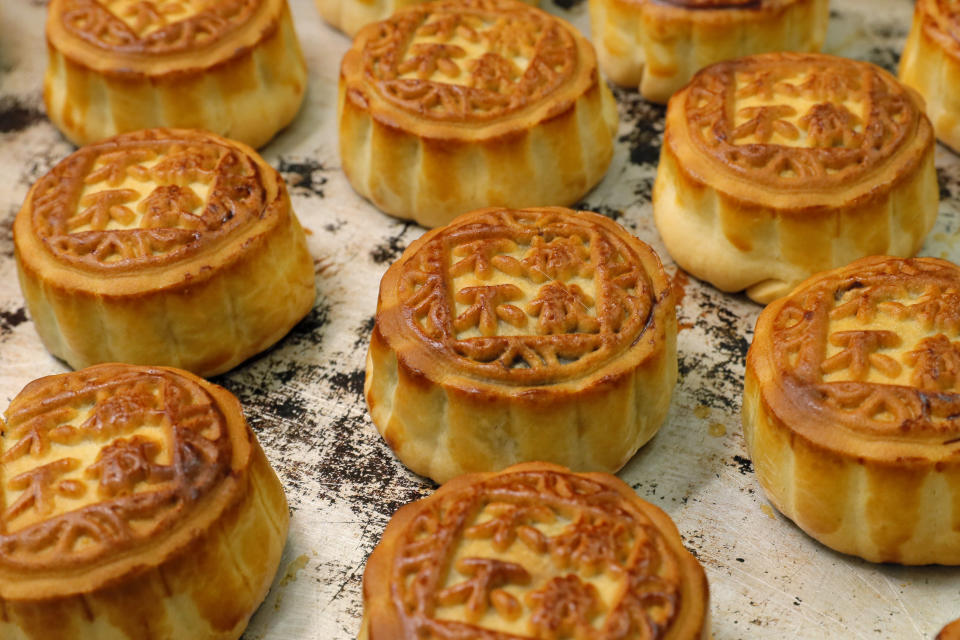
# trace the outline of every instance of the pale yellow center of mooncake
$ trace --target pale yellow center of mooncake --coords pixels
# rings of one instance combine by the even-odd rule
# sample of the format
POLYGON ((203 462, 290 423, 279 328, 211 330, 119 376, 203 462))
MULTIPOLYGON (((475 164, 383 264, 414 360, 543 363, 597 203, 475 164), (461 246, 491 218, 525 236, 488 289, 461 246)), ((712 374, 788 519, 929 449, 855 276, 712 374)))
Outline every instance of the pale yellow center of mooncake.
POLYGON ((931 285, 924 290, 879 298, 866 296, 858 289, 846 292, 833 309, 828 327, 826 352, 821 368, 824 382, 858 381, 908 386, 932 392, 960 392, 960 291, 931 285))
POLYGON ((542 599, 533 594, 546 593, 553 578, 576 575, 576 587, 553 590, 568 599, 570 610, 575 610, 577 599, 593 601, 589 611, 571 617, 581 617, 581 623, 598 631, 614 604, 621 598, 626 574, 599 565, 586 570, 555 549, 551 552, 549 540, 571 539, 576 535, 577 523, 546 507, 537 507, 536 521, 525 524, 522 532, 510 531, 512 518, 522 506, 494 503, 485 507, 469 527, 451 559, 450 568, 441 589, 435 619, 465 621, 484 629, 533 638, 541 637, 533 620, 535 610, 542 599), (591 597, 583 598, 589 592, 591 597))
POLYGON ((7 534, 29 526, 113 497, 150 490, 150 471, 171 463, 171 436, 169 420, 159 408, 159 389, 146 390, 140 388, 131 393, 105 397, 94 405, 61 405, 33 417, 7 423, 0 444, 0 475, 3 515, 7 534))
POLYGON ((859 146, 867 115, 865 98, 860 91, 850 86, 851 78, 841 76, 827 76, 824 72, 802 73, 792 78, 776 80, 763 71, 749 71, 735 73, 736 97, 731 110, 733 118, 733 145, 773 144, 799 148, 830 147, 852 148, 859 146))
POLYGON ((211 5, 212 0, 99 0, 103 5, 115 16, 132 29, 138 36, 143 37, 170 24, 193 17, 211 5))
POLYGON ((501 85, 515 85, 524 74, 530 61, 536 53, 535 47, 541 25, 529 23, 518 17, 494 19, 485 19, 479 16, 461 16, 456 26, 449 27, 449 15, 440 15, 430 19, 416 31, 398 67, 399 78, 420 80, 506 92, 501 85))
POLYGON ((484 336, 541 335, 571 333, 594 333, 598 332, 596 271, 589 243, 576 238, 558 238, 548 241, 538 236, 529 245, 506 239, 479 240, 455 247, 450 254, 455 319, 456 339, 484 336))

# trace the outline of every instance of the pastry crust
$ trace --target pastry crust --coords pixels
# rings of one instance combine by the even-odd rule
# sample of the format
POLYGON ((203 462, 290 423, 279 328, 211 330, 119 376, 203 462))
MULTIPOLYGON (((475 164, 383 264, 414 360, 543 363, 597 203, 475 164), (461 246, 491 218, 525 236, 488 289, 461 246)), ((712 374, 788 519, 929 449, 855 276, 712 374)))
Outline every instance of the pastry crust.
POLYGON ((671 286, 654 251, 614 222, 599 215, 553 207, 527 210, 487 209, 469 213, 415 241, 383 277, 367 363, 365 394, 374 424, 400 459, 412 470, 441 482, 465 472, 497 470, 522 461, 545 460, 580 470, 617 471, 657 432, 667 412, 677 373, 675 308, 671 286))
POLYGON ((282 178, 249 147, 201 131, 156 129, 128 134, 83 148, 60 163, 32 187, 14 223, 14 242, 21 287, 38 332, 49 351, 75 368, 111 361, 178 366, 207 377, 228 370, 278 341, 311 309, 315 296, 313 266, 302 230, 293 212, 282 178))
POLYGON ((293 119, 299 109, 307 85, 306 69, 286 0, 224 0, 214 3, 197 0, 50 0, 46 30, 49 58, 44 87, 44 97, 50 119, 77 146, 87 144, 121 133, 152 127, 171 127, 204 129, 256 147, 262 146, 293 119))
POLYGON ((282 487, 244 418, 238 400, 226 390, 183 371, 168 368, 107 364, 33 381, 11 402, 2 431, 0 464, 0 637, 10 640, 123 640, 190 638, 196 640, 233 640, 240 637, 251 615, 269 589, 285 543, 289 517, 282 487))
POLYGON ((789 295, 770 304, 761 314, 747 358, 743 411, 744 434, 758 479, 771 502, 804 531, 831 548, 876 562, 960 565, 960 424, 955 417, 960 407, 960 267, 940 259, 870 257, 809 279, 789 295))
POLYGON ((606 84, 599 78, 593 47, 574 27, 539 10, 513 0, 452 0, 413 6, 361 31, 342 61, 339 89, 340 153, 346 175, 356 191, 384 212, 432 227, 445 224, 463 212, 487 206, 519 207, 575 203, 602 178, 612 157, 612 139, 617 126, 616 104, 606 84))
MULTIPOLYGON (((323 18, 327 23, 353 38, 361 28, 371 23, 380 21, 388 18, 398 10, 417 4, 423 0, 315 0, 316 7, 323 18)), ((539 5, 539 0, 522 0, 528 4, 535 6, 539 5)))
POLYGON ((960 640, 960 619, 958 619, 949 624, 941 630, 936 639, 937 640, 960 640))
POLYGON ((619 85, 639 87, 644 99, 663 104, 690 80, 697 71, 713 63, 749 55, 775 51, 819 52, 825 38, 829 14, 827 0, 589 0, 591 27, 601 69, 609 79, 619 85))
POLYGON ((917 0, 912 25, 904 48, 899 67, 899 77, 906 84, 917 90, 926 102, 926 111, 940 140, 955 151, 960 152, 960 13, 955 4, 941 0, 917 0))
POLYGON ((704 70, 670 101, 653 200, 655 221, 669 253, 684 270, 724 291, 742 291, 761 304, 784 295, 808 276, 867 255, 911 256, 920 249, 938 214, 939 193, 934 165, 934 140, 931 124, 924 114, 922 99, 886 72, 870 64, 825 55, 773 53, 716 64, 704 70))
POLYGON ((364 619, 358 640, 541 638, 595 637, 610 640, 644 637, 659 640, 706 640, 709 636, 708 584, 702 567, 684 547, 674 523, 663 511, 637 497, 627 484, 606 473, 575 474, 560 466, 528 462, 497 473, 471 474, 451 480, 431 496, 405 506, 395 513, 369 559, 364 575, 364 619))

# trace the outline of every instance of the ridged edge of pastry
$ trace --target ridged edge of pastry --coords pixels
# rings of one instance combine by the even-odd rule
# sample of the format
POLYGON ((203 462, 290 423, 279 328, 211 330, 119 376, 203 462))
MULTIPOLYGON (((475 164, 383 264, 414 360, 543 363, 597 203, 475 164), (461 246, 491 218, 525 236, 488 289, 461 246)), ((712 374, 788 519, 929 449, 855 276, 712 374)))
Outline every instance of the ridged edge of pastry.
POLYGON ((804 208, 804 198, 797 195, 797 209, 784 209, 746 200, 713 187, 688 174, 667 143, 663 145, 653 192, 653 218, 670 255, 688 273, 708 282, 725 292, 745 291, 752 300, 764 305, 786 294, 812 274, 839 266, 866 255, 912 256, 920 249, 939 212, 939 190, 934 163, 935 146, 930 140, 916 167, 872 188, 863 187, 863 195, 831 207, 821 206, 804 208))
POLYGON ((634 2, 619 0, 589 0, 590 22, 600 67, 610 81, 622 86, 640 87, 640 93, 647 100, 663 104, 690 80, 696 71, 715 62, 747 55, 772 51, 819 52, 827 34, 828 0, 797 0, 789 2, 761 3, 761 8, 690 9, 648 1, 634 2), (797 25, 804 22, 809 28, 806 34, 797 25))
POLYGON ((285 3, 276 28, 269 30, 255 46, 232 50, 230 57, 209 67, 183 67, 171 72, 114 74, 92 68, 58 49, 48 40, 48 64, 44 81, 44 100, 49 117, 61 132, 76 145, 81 146, 121 133, 147 128, 163 127, 204 129, 258 148, 265 144, 292 121, 298 113, 306 91, 307 71, 289 10, 285 3))

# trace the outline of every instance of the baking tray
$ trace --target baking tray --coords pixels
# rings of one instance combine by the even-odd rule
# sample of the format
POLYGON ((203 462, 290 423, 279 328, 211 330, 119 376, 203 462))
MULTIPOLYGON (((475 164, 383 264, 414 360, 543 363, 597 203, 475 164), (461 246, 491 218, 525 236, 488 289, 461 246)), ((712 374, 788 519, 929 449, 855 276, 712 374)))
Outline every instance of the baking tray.
MULTIPOLYGON (((339 61, 349 45, 348 38, 323 24, 309 0, 292 0, 292 10, 311 74, 306 102, 294 124, 263 150, 264 157, 284 174, 316 264, 317 304, 280 344, 215 381, 234 392, 283 482, 292 512, 290 535, 272 591, 251 622, 244 639, 344 640, 356 637, 362 612, 361 583, 365 561, 396 507, 433 492, 433 484, 407 471, 393 456, 370 422, 362 395, 365 356, 381 274, 424 229, 381 214, 352 191, 341 172, 337 153, 335 111, 339 61)), ((829 550, 808 537, 770 507, 758 487, 743 441, 739 417, 745 356, 760 307, 741 296, 725 295, 681 273, 674 277, 680 293, 679 380, 668 417, 660 432, 619 474, 639 495, 663 508, 677 523, 687 545, 705 566, 711 585, 711 612, 715 638, 932 638, 945 622, 960 615, 960 568, 873 565, 829 550)), ((4 406, 30 379, 67 370, 44 350, 26 313, 16 280, 10 225, 30 185, 73 149, 45 118, 42 102, 45 4, 40 0, 1 0, 0 5, 0 405, 4 406)), ((652 222, 650 198, 662 136, 664 108, 644 102, 635 91, 617 90, 621 121, 613 162, 603 181, 581 205, 614 218, 658 251, 670 273, 676 272, 652 222)), ((877 63, 894 71, 911 20, 912 4, 904 0, 835 0, 826 51, 877 63)), ((941 193, 940 217, 922 253, 959 261, 960 158, 938 145, 936 161, 941 193)), ((545 8, 589 31, 585 0, 563 0, 545 8)))

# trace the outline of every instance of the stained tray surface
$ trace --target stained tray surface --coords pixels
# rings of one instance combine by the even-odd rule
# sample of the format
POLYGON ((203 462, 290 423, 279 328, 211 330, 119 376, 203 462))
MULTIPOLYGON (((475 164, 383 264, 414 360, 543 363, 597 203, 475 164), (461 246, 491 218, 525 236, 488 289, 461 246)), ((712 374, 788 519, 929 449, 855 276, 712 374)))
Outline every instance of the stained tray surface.
MULTIPOLYGON (((274 586, 243 637, 247 639, 345 640, 356 637, 362 612, 361 583, 365 560, 398 506, 433 492, 432 483, 407 471, 384 444, 369 419, 362 395, 365 356, 381 274, 424 229, 381 214, 352 191, 338 165, 335 113, 339 62, 350 40, 322 23, 310 0, 290 0, 310 72, 310 88, 297 120, 262 152, 285 177, 315 260, 318 301, 311 313, 276 347, 215 380, 237 394, 271 461, 284 483, 292 511, 291 533, 274 586)), ((659 434, 619 473, 642 497, 662 507, 675 519, 686 543, 706 567, 711 586, 711 610, 715 638, 932 638, 943 624, 960 614, 960 568, 909 568, 871 564, 832 552, 812 540, 771 508, 757 485, 742 437, 739 416, 745 356, 760 307, 741 296, 730 296, 677 272, 675 280, 682 297, 679 313, 680 379, 667 420, 659 434)), ((0 275, 0 405, 4 406, 31 379, 67 369, 44 350, 24 308, 14 265, 11 224, 30 185, 74 149, 45 118, 42 100, 45 6, 41 0, 0 2, 0 275)), ((676 272, 652 222, 650 199, 662 137, 664 108, 644 102, 635 91, 616 90, 621 120, 613 163, 606 177, 580 206, 614 218, 659 251, 670 273, 676 272)), ((834 0, 826 51, 895 68, 910 22, 913 4, 904 0, 834 0)), ((941 193, 940 217, 922 253, 960 261, 960 157, 938 145, 936 161, 941 193)), ((586 0, 546 1, 548 10, 589 31, 586 0)))

